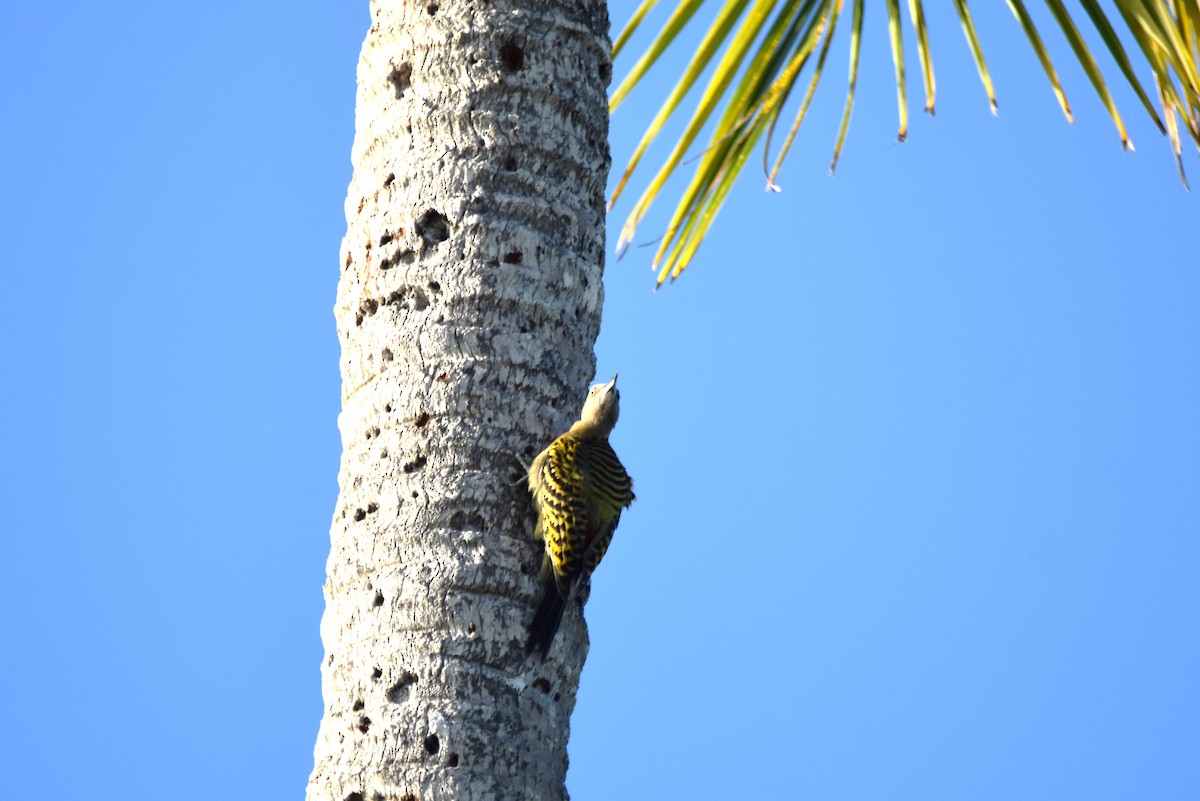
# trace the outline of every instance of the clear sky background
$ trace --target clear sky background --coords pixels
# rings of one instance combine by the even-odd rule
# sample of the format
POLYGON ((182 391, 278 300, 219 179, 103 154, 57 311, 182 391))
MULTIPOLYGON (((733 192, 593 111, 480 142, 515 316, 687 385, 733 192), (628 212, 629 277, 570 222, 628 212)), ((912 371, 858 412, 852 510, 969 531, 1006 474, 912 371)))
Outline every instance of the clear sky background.
MULTIPOLYGON (((573 722, 568 784, 573 800, 762 798, 865 801, 1200 799, 1200 201, 1181 187, 1166 145, 1125 89, 1116 90, 1138 152, 1127 154, 1060 36, 1047 35, 1078 121, 1067 125, 1012 16, 998 3, 974 8, 1001 101, 993 120, 949 4, 929 7, 940 93, 936 120, 923 116, 915 61, 909 142, 899 145, 882 3, 871 2, 855 117, 836 178, 825 174, 844 95, 845 39, 834 45, 828 78, 774 196, 751 170, 694 265, 678 283, 653 294, 648 249, 609 263, 599 375, 619 371, 624 405, 614 440, 639 494, 598 574, 587 613, 593 641, 573 722)), ((7 3, 0 12, 0 218, 5 302, 0 324, 5 580, 0 585, 8 652, 0 661, 1 798, 300 798, 307 780, 321 708, 318 622, 337 472, 339 390, 333 308, 353 124, 356 55, 368 23, 366 3, 136 4, 7 3)), ((669 73, 613 118, 614 163, 623 162, 669 73)), ((665 207, 641 229, 647 242, 664 226, 665 207)), ((611 11, 618 27, 633 8, 622 0, 611 11)))

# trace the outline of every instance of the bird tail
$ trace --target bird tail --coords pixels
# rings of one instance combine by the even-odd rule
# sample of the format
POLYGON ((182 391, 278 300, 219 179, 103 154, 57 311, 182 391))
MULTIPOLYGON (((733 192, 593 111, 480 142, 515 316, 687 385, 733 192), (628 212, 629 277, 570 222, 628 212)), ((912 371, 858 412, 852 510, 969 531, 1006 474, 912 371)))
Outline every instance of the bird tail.
POLYGON ((556 632, 560 624, 566 601, 560 593, 553 574, 546 576, 542 595, 530 626, 525 650, 527 655, 537 650, 543 659, 546 657, 556 632))

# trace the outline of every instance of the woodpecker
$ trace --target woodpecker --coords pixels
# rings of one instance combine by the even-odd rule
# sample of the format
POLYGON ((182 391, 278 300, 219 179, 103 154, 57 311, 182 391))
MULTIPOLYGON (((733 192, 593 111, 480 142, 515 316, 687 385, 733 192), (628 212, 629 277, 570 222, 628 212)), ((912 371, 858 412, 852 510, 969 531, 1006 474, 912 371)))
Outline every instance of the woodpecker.
POLYGON ((544 542, 542 595, 529 630, 526 653, 536 650, 545 658, 561 620, 564 606, 573 591, 590 576, 606 552, 623 510, 633 502, 632 482, 607 439, 617 421, 619 397, 615 376, 607 383, 590 387, 578 420, 534 459, 528 470, 528 485, 538 515, 534 534, 544 542))

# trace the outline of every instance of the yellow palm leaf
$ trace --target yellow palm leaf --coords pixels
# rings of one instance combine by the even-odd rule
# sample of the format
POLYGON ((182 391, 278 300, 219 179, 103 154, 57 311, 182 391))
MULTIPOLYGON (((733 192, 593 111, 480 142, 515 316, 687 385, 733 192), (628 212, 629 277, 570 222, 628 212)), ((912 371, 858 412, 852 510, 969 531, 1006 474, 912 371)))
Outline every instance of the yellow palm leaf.
MULTIPOLYGON (((771 189, 821 81, 844 0, 726 0, 679 80, 648 127, 619 180, 609 206, 616 201, 639 166, 650 144, 678 112, 680 103, 706 70, 713 69, 701 97, 666 159, 641 194, 622 230, 620 248, 628 247, 649 207, 659 198, 668 179, 684 164, 695 163, 693 178, 681 193, 654 260, 660 283, 677 277, 690 264, 753 149, 765 138, 762 164, 771 189), (767 171, 772 136, 796 83, 804 78, 808 85, 793 123, 772 168, 767 171)), ((1125 29, 1119 33, 1096 0, 1078 0, 1112 62, 1102 68, 1062 0, 1043 1, 1116 127, 1123 146, 1132 147, 1104 70, 1120 75, 1168 141, 1183 179, 1182 138, 1186 135, 1200 149, 1200 0, 1113 0, 1125 29), (1131 53, 1139 53, 1154 80, 1154 100, 1139 81, 1131 53)), ((610 104, 614 111, 641 82, 669 46, 675 43, 704 0, 682 0, 613 95, 610 104)), ((833 171, 840 157, 855 100, 865 0, 852 0, 846 99, 829 170, 833 171)), ((1006 0, 1042 67, 1068 121, 1072 111, 1042 36, 1023 0, 1006 0)), ((900 140, 907 135, 906 65, 899 0, 884 0, 897 89, 900 140)), ((906 0, 924 85, 926 110, 933 113, 936 85, 923 0, 906 0)), ((993 114, 996 109, 996 95, 975 24, 965 0, 954 0, 955 10, 993 114)), ((645 22, 658 0, 643 0, 626 30, 617 39, 613 55, 623 52, 633 30, 645 22)))

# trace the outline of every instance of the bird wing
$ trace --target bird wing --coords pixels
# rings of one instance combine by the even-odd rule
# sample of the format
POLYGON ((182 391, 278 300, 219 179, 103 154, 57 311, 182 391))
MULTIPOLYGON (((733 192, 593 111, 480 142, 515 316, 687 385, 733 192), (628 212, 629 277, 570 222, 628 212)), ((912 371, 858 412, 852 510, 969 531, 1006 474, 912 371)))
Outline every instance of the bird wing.
POLYGON ((632 491, 632 481, 607 440, 597 441, 589 451, 587 476, 588 480, 589 506, 593 514, 588 526, 586 549, 583 558, 583 571, 589 575, 597 567, 607 550, 619 521, 622 509, 628 507, 635 497, 632 491))
POLYGON ((539 511, 547 555, 561 596, 566 597, 572 580, 579 571, 589 518, 586 467, 584 461, 582 444, 574 438, 565 435, 558 438, 547 450, 546 457, 542 462, 536 486, 535 499, 539 511))

